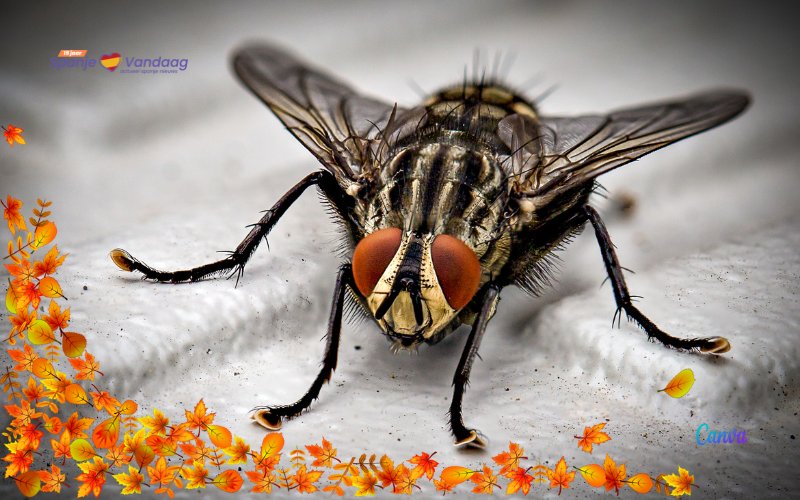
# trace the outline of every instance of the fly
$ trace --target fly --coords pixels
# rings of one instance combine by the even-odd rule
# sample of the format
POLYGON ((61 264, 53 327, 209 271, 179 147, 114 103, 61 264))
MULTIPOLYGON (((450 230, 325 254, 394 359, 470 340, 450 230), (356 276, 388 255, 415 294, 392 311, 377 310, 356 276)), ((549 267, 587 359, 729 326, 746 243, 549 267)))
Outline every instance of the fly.
POLYGON ((661 330, 634 305, 607 229, 589 200, 599 176, 651 152, 732 119, 747 107, 750 97, 742 91, 715 90, 676 100, 620 110, 607 114, 564 118, 541 115, 534 104, 497 81, 465 81, 437 92, 416 107, 404 108, 367 97, 275 46, 261 44, 240 49, 232 62, 237 75, 324 167, 299 181, 259 220, 238 247, 224 259, 187 270, 160 272, 118 248, 110 256, 122 270, 139 272, 147 279, 171 283, 198 281, 224 273, 240 278, 250 257, 285 212, 306 189, 315 185, 336 213, 348 241, 350 260, 338 267, 321 370, 307 392, 293 404, 256 407, 252 417, 269 430, 279 429, 283 420, 297 416, 311 405, 336 368, 345 301, 355 301, 364 313, 373 318, 395 349, 412 349, 421 344, 434 344, 463 324, 471 328, 453 380, 454 393, 449 410, 449 424, 457 445, 485 446, 483 435, 463 422, 462 398, 483 336, 505 286, 516 285, 535 295, 548 283, 550 257, 589 222, 594 230, 616 301, 615 319, 623 313, 652 339, 673 348, 721 355, 731 347, 724 337, 676 338, 661 330))

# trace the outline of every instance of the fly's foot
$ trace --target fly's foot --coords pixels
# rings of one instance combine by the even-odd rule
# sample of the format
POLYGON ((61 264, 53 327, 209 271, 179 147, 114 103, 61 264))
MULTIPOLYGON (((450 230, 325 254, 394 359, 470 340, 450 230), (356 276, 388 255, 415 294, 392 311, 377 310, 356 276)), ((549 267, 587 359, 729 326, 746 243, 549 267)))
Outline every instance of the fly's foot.
POLYGON ((111 251, 109 255, 114 263, 122 270, 128 272, 133 272, 135 264, 139 261, 134 258, 126 251, 122 249, 116 248, 111 251))
POLYGON ((482 449, 486 448, 488 441, 484 435, 475 429, 463 429, 462 432, 456 433, 454 445, 457 447, 461 447, 477 449, 482 449))
POLYGON ((728 352, 731 348, 730 342, 725 337, 710 337, 712 338, 698 339, 700 343, 698 346, 701 352, 711 354, 720 354, 728 352))
POLYGON ((254 411, 251 415, 251 419, 257 422, 258 424, 271 431, 277 431, 281 429, 282 425, 282 416, 274 414, 269 408, 262 408, 254 411))

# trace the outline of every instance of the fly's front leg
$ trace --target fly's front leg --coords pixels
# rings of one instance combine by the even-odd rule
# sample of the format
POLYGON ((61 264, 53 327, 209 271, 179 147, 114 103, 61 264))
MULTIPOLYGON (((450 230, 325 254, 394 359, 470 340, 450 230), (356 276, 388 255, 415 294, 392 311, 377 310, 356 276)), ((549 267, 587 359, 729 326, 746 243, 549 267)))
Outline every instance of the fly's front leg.
POLYGON ((624 311, 629 320, 637 324, 651 338, 655 338, 666 346, 681 349, 697 349, 706 353, 720 354, 730 350, 730 344, 726 338, 718 337, 684 339, 671 336, 657 327, 654 323, 640 312, 633 304, 615 251, 608 232, 598 213, 592 207, 585 205, 583 209, 594 229, 603 257, 608 276, 611 283, 617 306, 615 316, 624 311))
POLYGON ((453 379, 454 393, 449 412, 451 430, 455 438, 455 445, 482 448, 486 446, 486 442, 477 429, 469 429, 465 426, 462 416, 462 401, 464 392, 468 383, 472 364, 477 354, 481 340, 489 320, 493 314, 498 301, 500 288, 493 284, 489 284, 483 296, 481 309, 473 324, 453 379))
POLYGON ((351 264, 346 264, 341 267, 337 276, 331 311, 326 338, 326 344, 321 369, 313 383, 302 398, 290 405, 270 406, 259 407, 255 408, 252 418, 261 425, 271 430, 280 430, 282 418, 293 418, 309 407, 313 401, 317 398, 324 383, 329 381, 337 364, 338 350, 340 339, 344 299, 347 286, 354 287, 351 264))
POLYGON ((160 271, 135 258, 123 249, 113 249, 110 255, 115 264, 121 269, 129 272, 136 271, 142 273, 144 278, 162 282, 174 283, 199 281, 220 273, 231 271, 230 277, 237 273, 237 281, 242 276, 245 265, 261 242, 269 233, 273 227, 286 211, 308 187, 316 184, 341 212, 347 199, 332 174, 327 171, 318 171, 307 176, 289 190, 253 227, 246 237, 228 257, 214 262, 190 269, 175 271, 160 271))

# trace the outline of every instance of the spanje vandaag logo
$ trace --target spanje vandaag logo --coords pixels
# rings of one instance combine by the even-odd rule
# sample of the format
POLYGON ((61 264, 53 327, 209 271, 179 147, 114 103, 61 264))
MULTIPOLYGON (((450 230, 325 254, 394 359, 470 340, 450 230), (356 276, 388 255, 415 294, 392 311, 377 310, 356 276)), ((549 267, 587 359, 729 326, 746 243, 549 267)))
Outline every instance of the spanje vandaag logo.
POLYGON ((98 58, 87 57, 89 50, 81 49, 61 49, 57 56, 50 59, 50 66, 57 70, 76 70, 89 71, 98 69, 125 74, 176 74, 188 70, 189 58, 159 56, 155 57, 124 56, 118 52, 103 54, 98 58))

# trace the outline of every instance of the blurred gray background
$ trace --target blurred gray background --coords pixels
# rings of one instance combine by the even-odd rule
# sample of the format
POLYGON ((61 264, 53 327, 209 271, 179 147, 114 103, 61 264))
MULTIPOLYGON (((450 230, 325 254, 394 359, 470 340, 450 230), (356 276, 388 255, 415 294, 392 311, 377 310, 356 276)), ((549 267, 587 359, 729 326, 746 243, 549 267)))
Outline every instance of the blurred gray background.
MULTIPOLYGON (((151 2, 6 4, 0 23, 0 123, 24 127, 27 146, 0 147, 0 195, 15 194, 30 206, 38 196, 52 200, 60 248, 72 254, 60 272, 76 329, 89 335, 89 349, 103 362, 105 387, 138 401, 143 412, 158 407, 177 419, 202 396, 224 423, 255 446, 264 434, 247 422, 247 411, 257 404, 294 401, 308 385, 317 367, 334 274, 337 234, 312 194, 302 197, 254 257, 239 288, 224 280, 184 286, 156 286, 119 273, 106 256, 117 245, 159 268, 198 266, 235 247, 259 214, 318 164, 236 80, 228 64, 233 49, 251 39, 278 42, 374 96, 409 106, 421 99, 415 88, 431 91, 460 80, 474 53, 515 55, 507 80, 533 98, 556 86, 541 104, 542 114, 565 115, 605 111, 716 87, 748 89, 755 103, 743 116, 721 128, 673 146, 602 178, 612 200, 625 194, 637 200, 633 216, 619 216, 609 201, 597 200, 625 265, 638 272, 628 278, 633 293, 645 296, 641 309, 674 335, 727 335, 735 348, 722 360, 664 351, 629 325, 611 331, 612 300, 594 238, 587 231, 563 255, 559 284, 536 300, 509 289, 491 326, 465 400, 465 419, 492 437, 492 456, 510 440, 521 442, 532 459, 592 463, 606 451, 646 472, 674 472, 679 464, 695 473, 702 492, 715 498, 784 497, 799 490, 787 477, 800 461, 796 443, 800 364, 798 291, 800 102, 794 8, 779 3, 678 1, 674 2, 151 2), (48 62, 61 49, 88 49, 90 58, 119 51, 124 56, 189 58, 188 70, 178 74, 129 75, 99 70, 53 69, 48 62), (742 447, 696 447, 693 430, 701 423, 748 429, 749 445, 742 447), (578 452, 571 436, 606 418, 614 440, 595 457, 578 452), (667 401, 653 390, 688 365, 698 374, 698 385, 686 399, 667 401)), ((464 338, 463 334, 412 357, 392 356, 370 323, 345 332, 338 371, 312 410, 283 428, 288 444, 309 444, 324 434, 345 456, 372 450, 399 460, 429 446, 448 464, 476 465, 491 458, 454 451, 444 425, 451 380, 464 338)), ((570 496, 594 496, 582 483, 570 496)))

